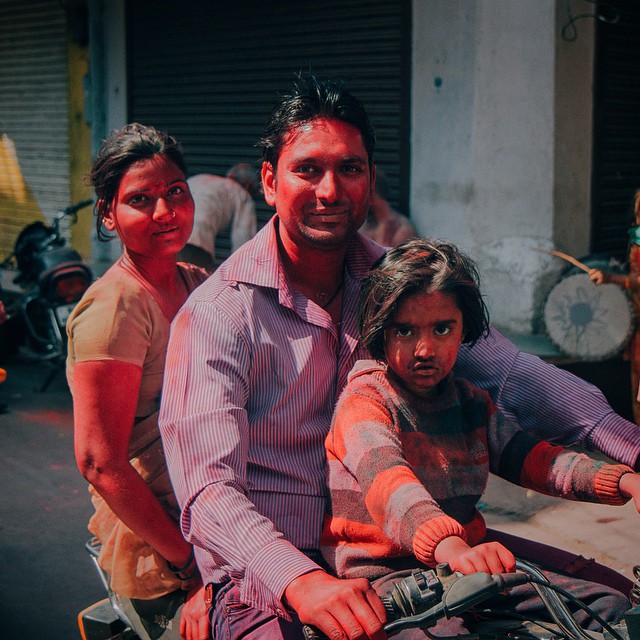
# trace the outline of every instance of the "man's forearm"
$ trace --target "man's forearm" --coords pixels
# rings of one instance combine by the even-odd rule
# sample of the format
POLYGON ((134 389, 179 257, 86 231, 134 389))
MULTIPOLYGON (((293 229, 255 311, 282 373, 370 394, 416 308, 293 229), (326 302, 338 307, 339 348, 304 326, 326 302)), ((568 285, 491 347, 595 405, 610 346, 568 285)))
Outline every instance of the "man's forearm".
POLYGON ((205 549, 210 553, 219 568, 238 584, 243 602, 252 606, 270 611, 279 616, 284 616, 281 599, 287 584, 304 573, 319 569, 318 565, 303 554, 276 529, 272 522, 257 512, 256 508, 242 493, 223 483, 217 483, 207 486, 185 509, 182 520, 185 537, 192 543, 205 549))
POLYGON ((635 466, 640 452, 640 428, 615 413, 600 390, 589 383, 532 355, 521 352, 500 333, 492 329, 492 334, 472 347, 462 350, 456 367, 458 375, 463 375, 482 388, 488 390, 497 406, 510 418, 515 420, 523 429, 539 438, 567 445, 580 445, 588 449, 595 449, 620 462, 635 466))

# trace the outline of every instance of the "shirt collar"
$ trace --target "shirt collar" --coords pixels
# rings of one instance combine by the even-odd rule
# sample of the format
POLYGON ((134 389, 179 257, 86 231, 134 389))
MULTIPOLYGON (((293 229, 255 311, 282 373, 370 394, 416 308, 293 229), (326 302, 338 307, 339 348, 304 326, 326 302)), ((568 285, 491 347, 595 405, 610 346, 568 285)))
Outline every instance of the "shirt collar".
MULTIPOLYGON (((257 286, 279 289, 281 285, 281 264, 279 259, 276 229, 278 218, 277 213, 256 235, 253 240, 245 244, 237 250, 233 256, 219 267, 223 280, 241 282, 257 286)), ((376 259, 383 255, 385 249, 371 240, 358 233, 349 242, 346 255, 346 261, 347 269, 353 278, 360 281, 376 259)))

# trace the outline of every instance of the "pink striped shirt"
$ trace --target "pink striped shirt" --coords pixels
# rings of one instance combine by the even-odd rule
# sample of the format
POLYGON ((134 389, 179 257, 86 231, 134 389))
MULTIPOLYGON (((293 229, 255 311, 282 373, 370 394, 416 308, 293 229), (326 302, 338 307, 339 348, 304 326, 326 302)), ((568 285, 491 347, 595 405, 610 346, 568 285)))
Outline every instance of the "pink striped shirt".
POLYGON ((161 428, 171 475, 179 501, 183 505, 182 530, 188 539, 212 552, 209 557, 198 556, 206 578, 216 580, 223 574, 236 578, 244 601, 282 615, 281 595, 292 579, 318 566, 297 549, 318 550, 326 497, 324 441, 338 396, 354 363, 366 354, 358 342, 356 320, 360 281, 374 259, 384 252, 380 246, 360 235, 353 239, 348 251, 343 294, 343 319, 339 336, 328 313, 291 288, 278 260, 274 220, 229 258, 189 299, 174 321, 166 362, 161 419, 161 428))
MULTIPOLYGON (((182 511, 181 525, 184 536, 198 548, 197 555, 204 581, 235 580, 245 603, 287 617, 281 601, 284 590, 291 580, 318 567, 299 550, 318 551, 326 496, 324 439, 328 431, 334 406, 355 361, 367 356, 357 340, 356 316, 360 282, 366 270, 384 249, 360 235, 352 240, 347 255, 342 323, 339 336, 328 314, 290 287, 278 258, 275 217, 255 237, 233 254, 189 299, 174 320, 167 354, 160 423, 170 473, 182 511)), ((462 354, 467 377, 490 391, 499 407, 512 415, 527 417, 531 406, 548 428, 557 427, 566 439, 596 445, 611 432, 613 444, 634 460, 640 450, 640 428, 633 437, 626 422, 614 414, 598 390, 536 358, 524 356, 498 333, 462 354), (604 432, 596 437, 595 425, 607 422, 604 432), (562 389, 570 389, 571 396, 562 398, 562 389)))

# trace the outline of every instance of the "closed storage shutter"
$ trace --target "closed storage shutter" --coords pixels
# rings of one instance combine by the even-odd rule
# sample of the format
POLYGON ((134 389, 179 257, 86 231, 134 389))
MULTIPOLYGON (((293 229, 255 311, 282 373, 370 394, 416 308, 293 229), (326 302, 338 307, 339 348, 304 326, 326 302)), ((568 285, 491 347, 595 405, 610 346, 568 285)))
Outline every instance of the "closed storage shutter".
MULTIPOLYGON (((286 1, 239 0, 232 3, 203 2, 185 3, 174 0, 134 0, 127 3, 129 119, 164 128, 183 142, 190 173, 225 173, 231 165, 242 161, 259 162, 255 145, 279 96, 290 89, 295 72, 312 69, 319 77, 340 76, 348 81, 350 90, 366 104, 377 133, 376 161, 389 177, 392 202, 402 210, 407 211, 409 178, 408 150, 410 55, 410 5, 408 0, 286 1)), ((228 240, 225 236, 216 243, 218 256, 228 256, 228 240)), ((273 212, 262 202, 258 203, 260 226, 273 212)))
POLYGON ((604 16, 611 18, 617 13, 619 20, 614 24, 597 21, 596 40, 595 107, 594 118, 594 156, 592 190, 593 213, 592 250, 596 253, 602 253, 626 259, 627 237, 626 231, 633 219, 631 200, 634 190, 640 187, 640 4, 635 0, 616 0, 601 7, 604 16))
POLYGON ((3 256, 8 253, 19 230, 26 224, 45 215, 48 219, 57 209, 69 204, 67 49, 65 14, 60 2, 56 0, 0 0, 0 144, 0 248, 3 256))

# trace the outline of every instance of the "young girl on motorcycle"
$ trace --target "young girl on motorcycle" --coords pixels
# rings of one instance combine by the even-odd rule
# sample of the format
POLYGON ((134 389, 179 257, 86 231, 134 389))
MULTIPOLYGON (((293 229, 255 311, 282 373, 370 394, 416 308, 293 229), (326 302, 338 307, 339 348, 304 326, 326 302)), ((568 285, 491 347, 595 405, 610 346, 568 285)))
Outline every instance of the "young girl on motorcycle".
POLYGON ((112 133, 99 151, 90 176, 95 190, 98 236, 105 239, 105 229, 119 237, 125 250, 115 264, 89 288, 68 319, 67 330, 69 342, 67 374, 73 397, 76 461, 83 476, 88 480, 95 511, 88 528, 102 542, 99 563, 109 575, 111 589, 138 610, 149 601, 171 593, 186 601, 181 612, 180 633, 188 640, 205 640, 209 632, 204 592, 195 561, 193 547, 184 540, 178 525, 179 511, 168 476, 157 423, 157 417, 170 322, 191 291, 206 278, 207 273, 195 266, 177 262, 177 255, 187 241, 193 224, 194 204, 187 185, 185 161, 177 141, 165 133, 141 124, 132 124, 112 133))
MULTIPOLYGON (((500 542, 488 541, 485 521, 476 506, 486 486, 489 471, 529 489, 574 500, 624 504, 631 496, 640 507, 640 477, 627 465, 598 463, 584 455, 534 439, 502 416, 486 393, 451 374, 461 342, 472 344, 488 330, 488 314, 480 292, 475 264, 449 243, 416 238, 391 250, 375 265, 363 283, 359 319, 361 339, 375 360, 357 362, 338 403, 326 442, 330 499, 322 540, 322 553, 339 577, 377 579, 374 585, 380 594, 389 587, 384 578, 395 571, 447 562, 454 571, 498 573, 515 571, 515 555, 500 542)), ((607 621, 616 621, 629 607, 629 600, 615 589, 555 574, 550 578, 579 597, 607 621)), ((545 609, 530 585, 516 586, 500 605, 543 617, 545 609)), ((463 620, 446 621, 446 633, 466 633, 463 620)), ((585 627, 600 628, 581 611, 577 617, 585 627)), ((412 630, 399 637, 424 637, 421 630, 412 630)))

